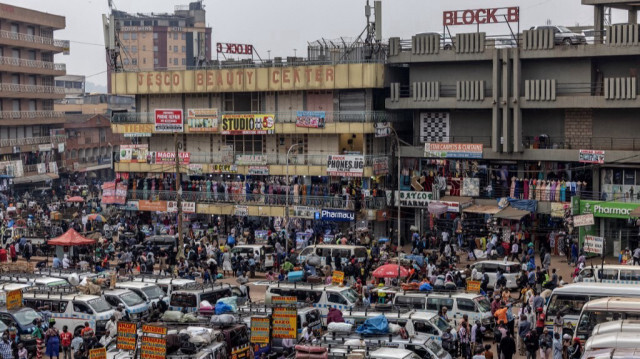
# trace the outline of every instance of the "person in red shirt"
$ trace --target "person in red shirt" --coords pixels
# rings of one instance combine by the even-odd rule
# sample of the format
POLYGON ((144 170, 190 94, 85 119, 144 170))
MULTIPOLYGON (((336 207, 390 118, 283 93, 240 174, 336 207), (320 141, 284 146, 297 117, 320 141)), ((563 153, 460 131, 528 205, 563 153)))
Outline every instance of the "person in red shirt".
POLYGON ((62 331, 60 334, 60 341, 62 352, 62 359, 71 359, 72 355, 71 346, 71 342, 73 338, 73 334, 68 331, 68 327, 66 326, 67 325, 63 326, 62 331))
POLYGON ((545 315, 543 312, 543 308, 538 308, 537 311, 536 327, 536 331, 539 337, 542 333, 545 325, 545 315))
POLYGON ((12 243, 10 246, 10 255, 12 263, 17 261, 17 254, 15 246, 15 243, 12 243))

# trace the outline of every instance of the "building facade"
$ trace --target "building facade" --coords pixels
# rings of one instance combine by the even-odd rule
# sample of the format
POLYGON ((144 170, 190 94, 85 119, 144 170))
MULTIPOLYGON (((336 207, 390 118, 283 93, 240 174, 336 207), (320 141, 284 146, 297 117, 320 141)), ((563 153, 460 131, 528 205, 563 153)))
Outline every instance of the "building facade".
MULTIPOLYGON (((640 144, 636 134, 640 129, 636 119, 640 105, 638 94, 638 39, 637 8, 628 13, 631 23, 602 27, 602 1, 584 0, 588 4, 598 3, 593 13, 602 30, 593 44, 566 45, 551 29, 525 30, 507 46, 483 33, 457 33, 445 49, 438 34, 417 34, 410 39, 390 38, 386 80, 389 90, 385 103, 387 111, 405 114, 414 120, 397 129, 412 146, 401 147, 402 176, 399 184, 407 219, 403 224, 403 231, 408 237, 412 224, 427 230, 434 217, 426 204, 438 198, 448 206, 445 218, 458 218, 476 200, 471 213, 489 214, 494 208, 479 209, 479 203, 497 208, 497 199, 507 197, 518 200, 533 209, 532 221, 537 222, 541 237, 553 230, 563 231, 564 209, 570 208, 572 198, 581 199, 583 204, 574 203, 573 213, 592 213, 598 204, 628 209, 640 206, 640 144)), ((610 209, 595 213, 596 224, 579 229, 582 239, 586 233, 606 237, 610 254, 624 244, 634 246, 638 239, 638 229, 628 212, 610 209)))
POLYGON ((64 151, 64 113, 54 110, 54 100, 64 98, 64 89, 55 87, 54 76, 65 75, 65 65, 52 62, 55 54, 69 51, 69 41, 54 39, 54 31, 66 28, 64 17, 5 4, 0 4, 0 173, 4 179, 2 184, 3 190, 9 190, 11 186, 5 186, 7 179, 15 185, 23 185, 48 182, 58 177, 58 171, 60 167, 60 153, 64 151))

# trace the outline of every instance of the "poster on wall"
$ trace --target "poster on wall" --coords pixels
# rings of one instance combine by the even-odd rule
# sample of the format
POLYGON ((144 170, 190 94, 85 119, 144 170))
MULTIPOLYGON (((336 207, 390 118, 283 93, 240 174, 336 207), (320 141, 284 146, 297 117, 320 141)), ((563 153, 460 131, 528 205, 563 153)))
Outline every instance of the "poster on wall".
POLYGON ((388 157, 375 157, 373 160, 373 171, 374 175, 379 176, 389 174, 388 157))
POLYGON ((218 108, 212 108, 210 109, 187 109, 187 118, 188 132, 194 133, 205 132, 218 132, 218 108))
POLYGON ((222 124, 220 133, 224 135, 238 135, 242 134, 247 135, 254 135, 275 134, 275 114, 236 114, 234 115, 222 115, 222 124))
POLYGON ((238 172, 237 167, 236 165, 217 164, 213 164, 212 166, 211 164, 211 171, 212 173, 221 174, 234 174, 238 172))
POLYGON ((376 122, 374 128, 375 126, 375 137, 378 138, 387 137, 391 135, 391 126, 389 122, 376 122))
POLYGON ((244 217, 248 216, 248 211, 249 213, 248 206, 244 205, 235 205, 234 210, 234 215, 236 216, 240 216, 244 217))
POLYGON ((362 177, 364 170, 364 156, 360 155, 329 155, 327 159, 327 173, 329 176, 346 177, 362 177))
POLYGON ((177 132, 180 133, 184 131, 183 114, 182 109, 156 109, 154 119, 154 129, 156 133, 173 133, 177 132))
POLYGON ((428 112, 420 114, 420 143, 429 143, 433 142, 436 143, 449 142, 449 133, 450 129, 449 124, 449 118, 450 114, 447 112, 428 112))
POLYGON ((296 116, 296 127, 317 128, 325 128, 325 117, 326 115, 324 111, 297 111, 296 116))
POLYGON ((120 146, 120 163, 147 163, 148 153, 148 144, 129 145, 124 144, 120 146))
MULTIPOLYGON (((175 165, 175 152, 169 152, 159 151, 154 153, 153 157, 153 163, 157 164, 170 165, 175 165)), ((190 152, 179 152, 179 164, 190 164, 190 152)))
POLYGON ((605 160, 605 151, 599 150, 579 150, 579 162, 582 163, 587 163, 604 164, 605 160))
POLYGON ((202 175, 203 173, 203 165, 201 164, 189 164, 188 167, 188 174, 191 175, 202 175))

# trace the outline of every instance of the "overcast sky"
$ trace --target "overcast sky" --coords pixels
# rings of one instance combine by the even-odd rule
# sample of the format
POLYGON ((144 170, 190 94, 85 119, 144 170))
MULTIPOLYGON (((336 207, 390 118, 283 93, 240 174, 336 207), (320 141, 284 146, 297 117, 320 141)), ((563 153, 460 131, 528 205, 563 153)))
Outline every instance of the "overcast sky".
MULTIPOLYGON (((213 43, 224 42, 253 44, 263 58, 267 58, 267 50, 271 50, 271 56, 293 56, 295 48, 299 56, 305 56, 307 42, 319 39, 356 38, 365 27, 364 8, 365 0, 204 0, 208 26, 213 28, 213 43)), ((553 24, 572 25, 588 25, 593 23, 593 7, 581 5, 581 0, 383 0, 383 38, 396 36, 407 38, 416 33, 442 30, 442 11, 449 10, 520 5, 521 29, 545 23, 549 19, 553 24)), ((71 41, 71 55, 56 55, 55 62, 67 63, 67 73, 88 76, 87 81, 106 86, 106 67, 104 51, 101 14, 108 13, 108 0, 0 0, 5 3, 66 16, 66 29, 55 32, 54 37, 71 41)), ((113 0, 115 7, 119 10, 130 12, 172 13, 176 4, 188 4, 189 0, 113 0)), ((480 30, 495 34, 509 34, 508 26, 502 24, 489 26, 480 30)), ((626 13, 614 12, 613 22, 626 22, 626 13)), ((451 33, 475 31, 475 28, 450 27, 451 33)))

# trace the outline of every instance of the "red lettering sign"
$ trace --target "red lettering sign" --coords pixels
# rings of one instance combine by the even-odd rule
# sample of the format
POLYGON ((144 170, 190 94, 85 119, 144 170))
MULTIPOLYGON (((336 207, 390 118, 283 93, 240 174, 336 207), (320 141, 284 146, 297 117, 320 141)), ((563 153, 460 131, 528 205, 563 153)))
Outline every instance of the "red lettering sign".
POLYGON ((519 7, 510 7, 506 8, 491 8, 481 9, 465 10, 443 11, 443 26, 463 25, 484 24, 500 23, 515 22, 519 22, 519 7))
POLYGON ((241 55, 253 55, 253 46, 245 44, 221 43, 216 43, 216 49, 218 53, 236 54, 241 55))

